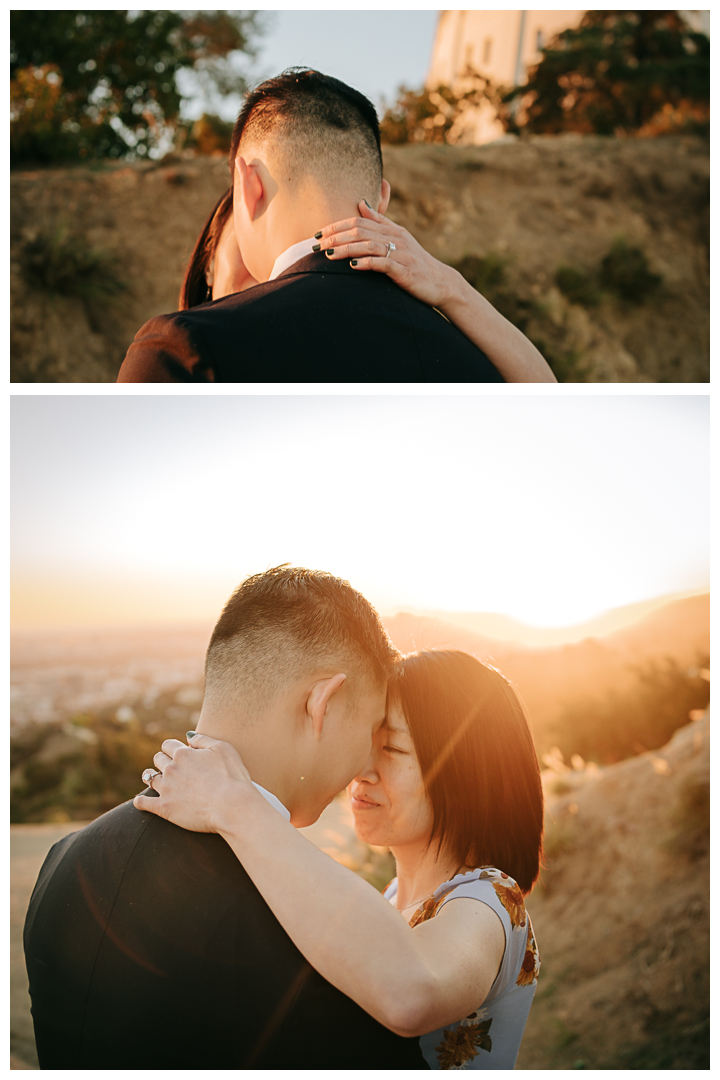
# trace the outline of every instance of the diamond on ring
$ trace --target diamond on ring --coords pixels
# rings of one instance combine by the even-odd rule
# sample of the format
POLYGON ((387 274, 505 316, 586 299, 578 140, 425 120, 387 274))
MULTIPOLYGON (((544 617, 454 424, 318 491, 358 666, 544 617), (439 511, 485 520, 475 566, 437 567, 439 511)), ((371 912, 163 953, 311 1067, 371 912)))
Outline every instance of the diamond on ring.
POLYGON ((390 258, 390 253, 397 250, 396 245, 391 242, 386 242, 386 246, 387 250, 386 258, 390 258))
POLYGON ((152 781, 155 776, 160 775, 158 771, 150 768, 144 770, 141 776, 142 781, 148 786, 152 788, 152 781))

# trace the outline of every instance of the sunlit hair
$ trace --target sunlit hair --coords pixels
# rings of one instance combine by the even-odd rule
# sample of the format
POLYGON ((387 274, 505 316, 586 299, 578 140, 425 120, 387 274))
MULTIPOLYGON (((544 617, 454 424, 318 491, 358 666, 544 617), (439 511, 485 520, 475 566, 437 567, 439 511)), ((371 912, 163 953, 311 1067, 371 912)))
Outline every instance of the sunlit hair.
POLYGON ((435 840, 461 864, 472 867, 493 866, 514 878, 524 893, 529 892, 537 878, 542 855, 543 797, 538 761, 524 710, 512 686, 498 671, 461 651, 418 652, 403 659, 390 682, 389 695, 397 695, 411 734, 434 815, 431 843, 435 840))
POLYGON ((364 191, 377 196, 382 179, 382 157, 379 124, 376 109, 363 94, 335 78, 307 68, 295 67, 261 83, 246 96, 233 130, 229 159, 231 178, 234 173, 235 160, 241 143, 261 143, 268 139, 282 140, 295 171, 314 173, 333 183, 343 176, 364 191))
POLYGON ((366 690, 366 679, 383 686, 399 655, 390 642, 373 606, 346 581, 321 571, 282 565, 246 579, 230 597, 213 631, 206 657, 206 698, 216 703, 268 702, 286 685, 319 668, 331 666, 348 675, 348 692, 366 690))
POLYGON ((232 185, 220 198, 211 211, 199 236, 187 266, 180 291, 179 300, 179 310, 185 310, 212 300, 212 291, 207 280, 208 272, 213 260, 218 243, 226 223, 233 210, 233 190, 232 185))

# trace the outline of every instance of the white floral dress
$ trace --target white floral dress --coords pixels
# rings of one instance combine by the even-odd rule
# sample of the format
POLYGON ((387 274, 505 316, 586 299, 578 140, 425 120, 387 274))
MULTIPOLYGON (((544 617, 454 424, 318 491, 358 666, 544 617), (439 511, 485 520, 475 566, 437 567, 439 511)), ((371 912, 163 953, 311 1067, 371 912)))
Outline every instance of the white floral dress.
MULTIPOLYGON (((505 948, 500 969, 485 1000, 479 1008, 459 1021, 420 1037, 421 1051, 432 1069, 514 1069, 526 1023, 535 992, 540 964, 537 947, 522 893, 515 881, 506 874, 492 867, 482 867, 457 876, 439 887, 410 920, 411 927, 435 916, 443 904, 457 898, 471 898, 490 906, 501 919, 505 936, 505 948)), ((389 901, 397 891, 397 880, 393 879, 383 893, 389 901)))

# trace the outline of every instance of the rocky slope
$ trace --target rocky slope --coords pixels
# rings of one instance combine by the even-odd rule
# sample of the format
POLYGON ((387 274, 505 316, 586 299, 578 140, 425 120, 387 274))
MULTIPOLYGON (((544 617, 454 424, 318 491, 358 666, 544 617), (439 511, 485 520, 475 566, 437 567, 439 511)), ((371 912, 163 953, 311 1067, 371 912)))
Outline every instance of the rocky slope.
POLYGON ((658 1069, 709 1069, 709 714, 702 718, 678 730, 665 748, 598 770, 584 768, 545 772, 547 867, 528 902, 543 964, 517 1068, 658 1069))
MULTIPOLYGON (((561 378, 571 381, 706 381, 709 377, 709 159, 707 142, 693 136, 634 141, 560 135, 478 147, 421 146, 385 148, 386 175, 395 189, 389 215, 408 228, 439 258, 451 263, 473 254, 502 267, 506 291, 520 304, 531 336, 544 342, 561 378), (592 308, 570 302, 553 283, 561 264, 586 272, 595 271, 618 236, 646 252, 651 271, 663 277, 659 291, 640 306, 629 306, 604 294, 592 308)), ((151 316, 175 309, 183 268, 207 213, 227 184, 227 165, 220 158, 190 158, 164 163, 15 172, 11 179, 11 352, 13 381, 54 382, 113 381, 135 331, 151 316), (28 270, 28 259, 69 261, 63 238, 72 237, 73 259, 95 249, 115 258, 112 274, 126 287, 109 300, 48 292, 28 270)))

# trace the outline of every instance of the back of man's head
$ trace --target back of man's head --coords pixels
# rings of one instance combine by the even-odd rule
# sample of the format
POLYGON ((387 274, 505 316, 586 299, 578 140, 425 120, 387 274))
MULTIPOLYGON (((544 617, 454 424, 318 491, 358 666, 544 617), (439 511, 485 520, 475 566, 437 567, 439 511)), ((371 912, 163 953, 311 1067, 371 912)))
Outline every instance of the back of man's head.
POLYGON ((230 597, 213 632, 206 656, 206 703, 215 709, 230 710, 236 716, 254 716, 295 681, 326 667, 345 672, 355 685, 368 681, 383 686, 399 654, 391 644, 373 606, 346 582, 327 573, 284 565, 247 578, 230 597))
POLYGON ((233 130, 229 160, 232 178, 237 153, 261 146, 272 140, 293 178, 312 175, 325 187, 334 190, 351 185, 359 198, 377 198, 382 180, 382 159, 378 118, 375 108, 365 96, 337 79, 309 69, 293 68, 260 84, 247 95, 233 130))

